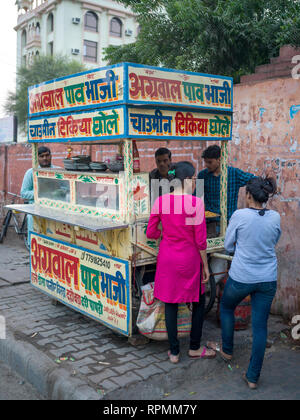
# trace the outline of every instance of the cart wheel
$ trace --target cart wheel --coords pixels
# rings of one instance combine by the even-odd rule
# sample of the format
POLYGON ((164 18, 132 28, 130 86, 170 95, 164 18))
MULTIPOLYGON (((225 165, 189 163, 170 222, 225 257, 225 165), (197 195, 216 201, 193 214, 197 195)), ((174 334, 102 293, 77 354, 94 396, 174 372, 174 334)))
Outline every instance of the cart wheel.
POLYGON ((25 246, 28 251, 30 251, 30 244, 28 242, 28 231, 27 218, 26 215, 22 226, 22 234, 25 246))
POLYGON ((3 222, 2 228, 0 232, 0 243, 2 243, 7 232, 10 222, 12 215, 12 210, 9 210, 6 215, 3 222))
POLYGON ((210 273, 211 273, 210 276, 209 281, 205 286, 206 303, 205 308, 205 315, 209 313, 213 306, 216 298, 216 284, 214 274, 213 276, 212 271, 210 265, 211 264, 208 264, 210 273))

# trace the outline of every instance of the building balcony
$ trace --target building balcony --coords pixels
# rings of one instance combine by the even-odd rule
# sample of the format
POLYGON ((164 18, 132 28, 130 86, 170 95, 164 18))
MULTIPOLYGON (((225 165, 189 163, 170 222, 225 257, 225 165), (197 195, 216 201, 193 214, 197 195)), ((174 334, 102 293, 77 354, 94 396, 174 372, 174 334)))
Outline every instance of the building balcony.
POLYGON ((39 0, 39 2, 37 3, 31 3, 31 7, 27 9, 23 8, 18 16, 17 24, 15 28, 15 30, 17 30, 25 23, 29 21, 34 17, 38 17, 40 16, 47 11, 51 10, 60 0, 39 0))
POLYGON ((25 9, 23 10, 27 11, 32 8, 32 5, 33 1, 31 0, 17 0, 16 4, 17 4, 19 9, 25 9))
POLYGON ((28 38, 26 44, 26 48, 27 50, 31 48, 40 48, 41 46, 41 38, 40 34, 31 34, 28 38))

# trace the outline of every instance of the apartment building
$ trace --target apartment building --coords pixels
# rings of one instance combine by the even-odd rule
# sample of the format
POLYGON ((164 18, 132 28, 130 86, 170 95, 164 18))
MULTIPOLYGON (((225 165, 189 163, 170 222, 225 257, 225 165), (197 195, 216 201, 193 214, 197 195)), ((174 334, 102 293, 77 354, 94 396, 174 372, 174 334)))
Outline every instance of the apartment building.
POLYGON ((121 45, 134 42, 138 32, 138 25, 132 11, 113 0, 16 0, 19 13, 16 29, 17 33, 17 66, 30 64, 34 56, 41 54, 46 55, 67 55, 85 64, 88 68, 99 67, 106 65, 103 55, 103 49, 111 45, 121 45))

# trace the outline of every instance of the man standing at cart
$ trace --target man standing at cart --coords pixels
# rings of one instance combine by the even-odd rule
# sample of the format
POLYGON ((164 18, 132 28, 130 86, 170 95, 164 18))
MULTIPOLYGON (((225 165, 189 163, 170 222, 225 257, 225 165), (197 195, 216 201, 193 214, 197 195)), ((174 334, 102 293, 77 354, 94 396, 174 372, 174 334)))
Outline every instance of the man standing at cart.
POLYGON ((172 166, 171 153, 169 149, 161 147, 155 151, 155 160, 157 168, 151 171, 150 174, 150 179, 158 179, 160 180, 164 178, 165 179, 169 179, 169 177, 168 173, 172 166))
MULTIPOLYGON (((24 176, 20 194, 23 199, 27 201, 31 204, 34 202, 34 197, 33 174, 33 167, 27 170, 24 176)), ((48 168, 53 167, 51 163, 52 159, 51 152, 49 148, 44 146, 38 147, 38 162, 40 168, 48 168)), ((27 215, 28 238, 28 244, 29 242, 29 232, 33 230, 33 219, 31 215, 27 215)))
MULTIPOLYGON (((172 163, 171 156, 171 151, 166 148, 162 147, 157 149, 155 153, 155 160, 157 168, 152 170, 149 175, 150 179, 151 205, 153 204, 157 197, 163 195, 163 187, 160 182, 164 180, 169 181, 174 180, 174 175, 168 172, 171 172, 174 166, 172 163), (158 180, 158 182, 152 180, 158 180)), ((173 188, 172 187, 168 192, 172 192, 173 188)), ((169 189, 169 186, 166 182, 166 185, 169 189)))
MULTIPOLYGON (((213 145, 206 148, 202 154, 205 163, 206 169, 199 172, 197 178, 204 180, 204 194, 205 210, 220 214, 220 189, 221 167, 220 165, 221 161, 221 148, 217 145, 213 145)), ((228 181, 227 179, 228 186, 227 193, 228 191, 227 200, 227 220, 229 221, 233 213, 237 208, 239 189, 247 184, 248 181, 256 175, 245 172, 238 168, 228 166, 228 181)), ((216 223, 216 233, 219 234, 220 227, 219 224, 219 217, 214 219, 216 223)))

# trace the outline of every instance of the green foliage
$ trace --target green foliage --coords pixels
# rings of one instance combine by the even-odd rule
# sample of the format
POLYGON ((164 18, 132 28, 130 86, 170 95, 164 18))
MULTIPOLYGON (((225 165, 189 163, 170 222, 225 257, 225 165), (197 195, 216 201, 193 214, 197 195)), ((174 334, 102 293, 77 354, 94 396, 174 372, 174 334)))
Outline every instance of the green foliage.
POLYGON ((18 69, 17 76, 17 85, 16 92, 10 92, 6 101, 5 109, 8 114, 15 114, 18 118, 18 122, 21 127, 25 128, 28 112, 28 87, 41 83, 45 81, 84 71, 85 67, 76 61, 63 56, 37 56, 30 67, 23 66, 18 69))
POLYGON ((119 0, 119 2, 131 7, 136 14, 141 29, 136 43, 119 47, 109 47, 106 51, 106 59, 112 64, 124 61, 128 61, 151 65, 162 65, 166 67, 216 74, 228 75, 234 77, 235 81, 239 80, 240 75, 253 72, 257 65, 267 63, 270 58, 277 55, 281 46, 285 44, 300 45, 300 0, 142 0, 119 0))

